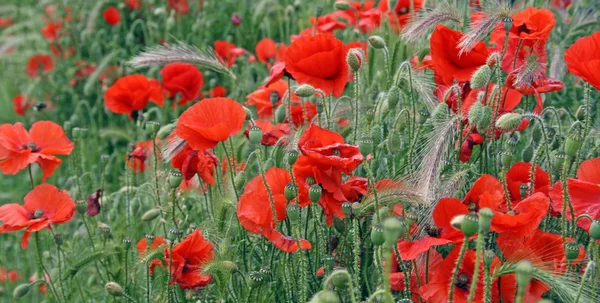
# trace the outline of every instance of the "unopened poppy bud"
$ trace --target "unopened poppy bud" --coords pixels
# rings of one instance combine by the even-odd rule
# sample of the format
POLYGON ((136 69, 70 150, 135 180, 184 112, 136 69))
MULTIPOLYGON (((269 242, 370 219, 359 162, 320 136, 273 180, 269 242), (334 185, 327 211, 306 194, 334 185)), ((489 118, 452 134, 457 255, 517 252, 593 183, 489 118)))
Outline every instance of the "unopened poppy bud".
POLYGON ((328 290, 322 290, 314 295, 312 299, 308 302, 311 303, 340 303, 340 300, 338 296, 335 292, 328 290))
POLYGON ((371 46, 372 47, 376 49, 382 49, 386 47, 386 43, 384 39, 383 38, 379 36, 373 35, 368 38, 369 43, 371 46))
POLYGON ((480 119, 476 126, 477 130, 482 133, 483 133, 487 130, 491 123, 492 117, 492 108, 488 106, 483 106, 482 111, 480 119))
POLYGON ((502 17, 503 26, 506 32, 509 32, 512 28, 513 23, 514 21, 512 17, 508 16, 503 18, 502 17))
POLYGON ((288 201, 294 199, 296 195, 296 190, 295 185, 291 182, 287 184, 286 185, 284 189, 284 195, 285 197, 288 201))
POLYGON ((354 216, 357 217, 361 215, 361 206, 359 202, 353 202, 351 205, 351 211, 354 216))
POLYGON ((249 133, 248 135, 251 143, 252 142, 254 144, 260 144, 262 140, 262 131, 260 127, 256 126, 252 126, 249 131, 249 133))
POLYGON ((490 230, 492 217, 494 216, 494 212, 489 208, 486 207, 479 210, 479 232, 481 233, 485 233, 489 231, 490 230))
POLYGON ((296 162, 299 155, 299 151, 297 149, 293 149, 288 151, 286 157, 287 155, 287 161, 290 166, 291 166, 296 162))
POLYGON ((387 95, 388 109, 391 109, 389 110, 395 109, 395 108, 399 101, 400 97, 400 89, 396 86, 392 86, 389 90, 387 95))
POLYGON ((527 286, 531 280, 533 273, 535 269, 533 265, 528 261, 526 260, 522 260, 517 263, 515 267, 516 277, 518 287, 525 289, 527 286))
POLYGON ((370 131, 371 139, 372 140, 374 146, 378 146, 383 140, 383 131, 382 127, 378 124, 376 124, 371 127, 371 133, 370 131))
POLYGON ((466 237, 470 237, 474 235, 478 232, 479 228, 479 220, 478 216, 474 213, 470 213, 470 214, 465 215, 460 225, 461 229, 461 230, 466 237))
POLYGON ((361 137, 358 144, 361 154, 365 157, 373 151, 373 142, 369 137, 365 136, 364 136, 362 137, 361 137))
POLYGON ((343 202, 341 206, 344 214, 347 218, 352 214, 352 203, 348 202, 343 202))
POLYGON ((146 246, 147 248, 151 247, 151 246, 155 239, 155 236, 151 234, 147 234, 145 237, 146 241, 146 246))
POLYGON ((389 153, 391 154, 395 154, 399 152, 401 148, 402 142, 401 136, 400 132, 394 129, 391 129, 388 134, 387 141, 387 148, 389 153))
POLYGON ((583 139, 584 141, 583 134, 584 130, 582 126, 581 127, 581 122, 577 121, 572 125, 566 138, 564 146, 564 150, 566 155, 572 158, 576 157, 579 150, 583 144, 583 139))
POLYGON ((554 168, 559 171, 562 170, 564 164, 566 159, 566 154, 562 152, 558 151, 554 156, 554 168))
POLYGON ((263 280, 263 278, 259 271, 253 271, 249 273, 249 279, 248 283, 251 288, 255 288, 262 284, 263 280))
POLYGON ((118 283, 114 282, 109 282, 105 284, 105 288, 109 295, 116 297, 120 297, 125 295, 125 293, 123 289, 118 283))
POLYGON ((297 223, 300 219, 300 209, 297 203, 289 203, 287 207, 287 215, 290 220, 291 223, 297 223))
POLYGON ((596 241, 596 240, 600 239, 600 220, 597 219, 593 221, 590 226, 589 233, 590 238, 596 241))
POLYGON ((372 227, 370 235, 371 241, 374 245, 378 246, 382 245, 385 241, 383 229, 383 227, 381 224, 377 224, 372 227))
POLYGON ((131 238, 127 237, 126 237, 121 241, 123 241, 124 247, 127 251, 128 250, 131 248, 132 241, 131 238))
POLYGON ((151 221, 157 218, 160 216, 161 210, 158 208, 153 208, 149 210, 142 215, 142 221, 151 221))
POLYGON ((178 171, 172 171, 169 177, 169 181, 168 179, 169 184, 172 189, 179 187, 179 186, 181 183, 183 178, 182 174, 178 171))
POLYGON ((525 197, 527 194, 529 188, 528 184, 524 183, 519 186, 519 188, 521 197, 525 197))
POLYGON ((586 106, 582 105, 581 105, 576 112, 575 116, 578 121, 584 121, 586 116, 586 106))
POLYGON ((515 113, 507 113, 501 116, 500 116, 496 122, 496 126, 499 130, 504 131, 511 131, 516 129, 520 124, 522 120, 522 118, 521 114, 515 113))
POLYGON ((275 112, 275 119, 276 123, 282 123, 285 121, 286 117, 286 110, 285 105, 281 104, 283 105, 278 106, 275 112))
POLYGON ((433 121, 434 120, 441 120, 447 118, 449 114, 449 109, 448 105, 444 102, 440 103, 435 107, 435 108, 432 114, 433 121))
POLYGON ((356 72, 361 68, 362 64, 362 60, 361 55, 359 50, 355 49, 350 49, 347 53, 346 57, 346 61, 348 65, 353 72, 356 72))
POLYGON ((222 266, 226 269, 230 271, 237 271, 238 269, 237 265, 234 262, 225 260, 220 262, 222 266))
POLYGON ((149 134, 154 135, 160 130, 160 123, 156 121, 149 121, 145 123, 146 127, 146 128, 149 134))
POLYGON ((344 274, 344 272, 348 272, 344 269, 335 269, 330 276, 332 282, 335 287, 341 288, 345 286, 349 282, 347 277, 348 276, 344 274))
POLYGON ((313 96, 315 93, 315 88, 312 86, 308 84, 302 84, 295 89, 295 94, 300 97, 303 98, 305 98, 313 96))
POLYGON ((417 121, 419 124, 423 124, 428 120, 430 116, 430 112, 425 108, 423 108, 418 111, 417 121))
POLYGON ((397 241, 404 232, 405 231, 404 224, 398 218, 394 217, 389 217, 384 220, 383 226, 384 232, 384 236, 386 245, 392 247, 397 241))
POLYGON ((490 250, 485 250, 483 255, 483 259, 484 265, 489 266, 492 264, 495 257, 495 255, 494 251, 490 250))
POLYGON ((352 8, 350 4, 348 2, 341 0, 334 2, 334 8, 337 10, 348 10, 352 8))
POLYGON ((309 196, 310 200, 314 203, 318 202, 321 198, 322 192, 322 188, 318 184, 314 184, 310 186, 309 191, 309 196))
POLYGON ((156 137, 162 139, 166 139, 172 132, 175 129, 176 125, 175 123, 171 123, 173 124, 168 124, 160 128, 156 135, 156 137))
POLYGON ((577 243, 573 242, 567 242, 565 248, 565 252, 566 260, 570 262, 574 261, 579 255, 580 249, 581 246, 577 243))
POLYGON ((241 171, 235 176, 234 181, 234 186, 239 190, 243 189, 244 186, 246 181, 246 176, 247 176, 245 171, 241 171))
POLYGON ((487 86, 492 76, 492 72, 490 68, 487 64, 480 66, 471 76, 470 84, 472 89, 478 89, 487 86))
POLYGON ((508 150, 505 150, 501 152, 501 165, 505 168, 509 168, 512 163, 513 156, 512 152, 508 150))
POLYGON ((483 105, 479 102, 475 102, 470 108, 467 116, 469 121, 469 124, 474 125, 476 126, 479 122, 481 118, 483 110, 483 105))
POLYGON ((531 162, 533 158, 534 152, 534 147, 533 142, 530 142, 525 148, 522 153, 522 158, 523 162, 531 162))

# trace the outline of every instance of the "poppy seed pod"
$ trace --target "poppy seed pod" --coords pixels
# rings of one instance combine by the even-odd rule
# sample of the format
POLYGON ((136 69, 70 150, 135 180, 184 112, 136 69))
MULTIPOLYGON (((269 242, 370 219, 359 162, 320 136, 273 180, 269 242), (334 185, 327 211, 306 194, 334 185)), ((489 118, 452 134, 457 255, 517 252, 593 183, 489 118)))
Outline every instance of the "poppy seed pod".
POLYGON ((465 215, 457 215, 452 218, 450 223, 452 227, 453 227, 460 230, 461 228, 462 223, 464 219, 465 215))
POLYGON ((524 183, 519 186, 520 194, 521 197, 525 197, 527 194, 529 188, 528 184, 524 183))
POLYGON ((371 241, 375 246, 379 246, 383 244, 385 242, 383 226, 381 224, 377 224, 372 227, 370 235, 371 241))
POLYGON ((146 241, 146 247, 151 247, 151 246, 153 243, 155 239, 155 236, 151 234, 147 234, 145 237, 146 241))
POLYGON ((149 134, 154 135, 160 130, 160 123, 156 121, 147 121, 145 125, 147 130, 149 134))
POLYGON ((297 223, 300 219, 300 210, 298 204, 294 203, 290 203, 287 207, 287 215, 290 220, 291 223, 297 223))
POLYGON ((352 8, 350 4, 347 2, 343 0, 339 0, 334 3, 334 8, 337 10, 348 10, 352 8))
POLYGON ((387 95, 388 109, 392 110, 393 108, 394 110, 399 101, 400 97, 400 89, 396 86, 392 86, 389 90, 387 95))
POLYGON ((469 124, 474 125, 476 126, 479 122, 481 118, 483 111, 483 105, 479 102, 475 102, 471 107, 468 113, 468 116, 469 124))
POLYGON ((172 242, 177 239, 177 238, 181 233, 181 232, 178 228, 174 227, 170 229, 169 230, 167 235, 167 239, 171 241, 172 242))
POLYGON ((328 290, 322 290, 314 295, 312 299, 308 302, 311 303, 338 303, 341 301, 340 300, 338 296, 335 292, 328 290))
POLYGON ((131 248, 132 241, 131 238, 127 237, 125 237, 122 241, 125 249, 128 250, 131 248))
POLYGON ((564 164, 566 159, 566 154, 562 152, 558 151, 560 152, 555 153, 554 158, 554 168, 557 170, 562 170, 564 164))
POLYGON ((509 150, 506 150, 502 151, 500 156, 501 162, 502 167, 507 168, 512 164, 513 157, 513 153, 509 150))
POLYGON ((31 284, 19 284, 13 291, 13 297, 16 298, 21 298, 25 296, 29 292, 31 288, 31 284))
POLYGON ((383 225, 385 242, 387 246, 392 247, 397 241, 404 232, 405 230, 404 224, 398 218, 394 217, 390 217, 385 219, 383 225))
POLYGON ((105 284, 105 288, 109 295, 116 297, 120 297, 125 295, 125 293, 123 289, 118 283, 114 282, 109 282, 105 284))
POLYGON ((485 233, 489 231, 490 230, 492 217, 494 216, 494 212, 489 208, 486 207, 479 210, 479 232, 481 233, 485 233))
POLYGON ((528 285, 531 280, 533 273, 535 269, 533 265, 528 261, 526 260, 522 260, 517 263, 515 267, 516 276, 517 284, 520 288, 524 289, 528 285))
POLYGON ((262 132, 261 128, 255 125, 250 128, 248 136, 250 140, 253 144, 260 144, 262 140, 262 132))
POLYGON ((287 155, 287 161, 290 166, 294 164, 296 162, 299 155, 299 151, 297 149, 293 149, 289 151, 288 150, 286 157, 287 155))
POLYGON ((373 121, 375 117, 375 110, 371 108, 366 111, 366 119, 369 123, 373 121))
POLYGON ((315 93, 316 92, 314 87, 308 84, 302 84, 295 89, 295 94, 300 97, 303 98, 305 98, 313 96, 315 93))
MULTIPOLYGON (((83 201, 80 201, 76 202, 76 209, 77 213, 82 214, 83 214, 86 212, 87 208, 87 203, 83 201)), ((40 210, 36 210, 34 213, 34 218, 36 219, 41 218, 41 217, 43 214, 44 213, 40 210)))
POLYGON ((565 248, 565 253, 566 259, 568 262, 572 262, 579 256, 580 248, 581 247, 578 243, 572 242, 567 242, 565 248))
POLYGON ((502 20, 503 26, 506 32, 509 32, 511 29, 514 21, 512 17, 508 16, 507 17, 503 17, 502 20))
POLYGON ((481 133, 483 133, 487 130, 491 123, 492 117, 492 108, 488 106, 483 106, 481 116, 479 121, 476 126, 477 130, 481 133))
POLYGON ((286 118, 286 111, 285 104, 284 106, 283 104, 278 107, 277 108, 275 112, 275 117, 276 123, 282 123, 286 118))
POLYGON ((176 127, 176 124, 174 123, 172 124, 168 124, 160 128, 156 135, 158 138, 162 139, 166 139, 172 132, 176 127))
POLYGON ((363 136, 359 141, 358 145, 361 153, 364 157, 367 157, 373 150, 373 142, 369 137, 365 136, 363 136))
POLYGON ((284 189, 284 194, 285 198, 289 201, 295 198, 296 194, 296 189, 294 184, 290 182, 291 183, 286 184, 286 185, 284 189))
POLYGON ((259 271, 253 271, 249 273, 248 285, 252 288, 255 288, 261 285, 263 281, 263 278, 259 271))
POLYGON ((522 115, 518 113, 507 113, 501 116, 500 116, 496 122, 496 126, 499 130, 504 131, 511 131, 516 129, 520 124, 522 120, 522 115))
POLYGON ((368 38, 369 44, 375 49, 382 49, 386 47, 386 43, 384 39, 383 38, 379 36, 373 35, 368 38))
POLYGON ((466 237, 470 237, 474 235, 478 232, 479 228, 479 220, 478 216, 474 213, 470 213, 470 214, 465 215, 460 225, 461 229, 461 230, 466 237))
POLYGON ((346 58, 346 62, 353 72, 356 72, 361 68, 362 64, 362 55, 361 55, 359 50, 355 49, 350 49, 347 53, 346 58))
POLYGON ((169 179, 168 181, 171 188, 173 189, 177 188, 181 184, 183 177, 181 173, 177 171, 172 171, 169 177, 169 179))
POLYGON ((314 203, 318 202, 321 198, 322 192, 322 188, 318 184, 314 184, 310 186, 309 191, 309 196, 310 200, 314 203))
POLYGON ((352 214, 356 217, 357 217, 361 215, 361 206, 359 202, 354 202, 351 204, 351 208, 352 214))
POLYGON ((484 265, 489 266, 492 264, 495 257, 495 255, 494 251, 490 250, 485 250, 483 255, 483 259, 484 265))
POLYGON ((430 112, 425 108, 423 108, 418 111, 417 121, 419 124, 423 124, 428 120, 430 116, 430 112))
POLYGON ((480 66, 471 76, 470 84, 472 89, 478 89, 487 86, 492 76, 492 72, 490 68, 487 64, 480 66))
POLYGON ((597 240, 600 239, 600 220, 596 219, 591 224, 589 230, 589 235, 593 240, 597 240))
POLYGON ((345 202, 341 204, 342 210, 345 216, 348 217, 352 214, 352 203, 348 202, 345 202))
POLYGON ((440 103, 435 107, 435 108, 433 112, 432 117, 435 120, 441 120, 447 118, 449 114, 449 109, 448 105, 444 102, 440 103))

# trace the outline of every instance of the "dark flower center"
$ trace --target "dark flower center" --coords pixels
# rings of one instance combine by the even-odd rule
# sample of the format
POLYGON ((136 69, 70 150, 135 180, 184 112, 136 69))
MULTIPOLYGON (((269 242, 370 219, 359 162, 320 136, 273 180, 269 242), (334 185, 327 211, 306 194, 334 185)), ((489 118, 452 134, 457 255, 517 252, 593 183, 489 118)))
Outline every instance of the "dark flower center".
POLYGON ((426 231, 429 236, 437 238, 440 237, 442 230, 442 229, 434 225, 429 225, 426 227, 426 231))
POLYGON ((40 209, 38 209, 34 211, 33 216, 34 219, 38 219, 42 217, 44 213, 44 211, 40 209))
POLYGON ((331 150, 331 154, 334 156, 338 156, 337 157, 341 156, 341 152, 338 148, 334 148, 331 150))
POLYGON ((32 142, 29 142, 25 147, 24 145, 24 149, 31 149, 32 152, 39 152, 41 149, 37 147, 36 143, 32 142))
POLYGON ((469 276, 465 273, 464 272, 460 272, 457 276, 456 285, 456 287, 461 288, 459 289, 468 290, 469 289, 468 284, 469 280, 469 276))
POLYGON ((527 34, 529 34, 531 32, 524 23, 523 25, 522 25, 517 28, 518 32, 519 33, 523 33, 523 32, 527 34))
POLYGON ((469 211, 472 212, 478 212, 480 208, 478 204, 476 202, 470 201, 467 206, 469 211))

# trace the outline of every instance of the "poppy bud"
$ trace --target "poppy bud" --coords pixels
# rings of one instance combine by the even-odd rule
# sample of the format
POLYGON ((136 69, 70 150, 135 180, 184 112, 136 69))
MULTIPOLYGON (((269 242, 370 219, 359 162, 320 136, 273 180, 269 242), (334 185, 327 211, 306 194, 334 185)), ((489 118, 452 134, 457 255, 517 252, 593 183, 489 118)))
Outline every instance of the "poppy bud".
POLYGON ((564 144, 564 150, 566 155, 572 158, 576 157, 579 150, 583 144, 583 135, 584 129, 579 121, 573 124, 570 129, 564 144))
POLYGON ((287 215, 291 222, 293 223, 297 223, 300 219, 300 210, 298 204, 294 203, 290 203, 287 207, 287 215))
POLYGON ((522 160, 525 162, 531 162, 533 158, 534 151, 534 147, 533 142, 530 142, 523 151, 522 154, 522 160))
POLYGON ((321 198, 322 192, 322 188, 318 184, 314 184, 310 186, 309 191, 309 196, 310 200, 314 203, 318 202, 321 198))
POLYGON ((336 287, 341 288, 345 287, 348 282, 349 282, 347 276, 342 273, 344 272, 348 272, 344 269, 337 269, 330 275, 332 283, 336 287))
POLYGON ((348 202, 345 202, 341 204, 342 210, 345 216, 348 217, 352 214, 352 203, 348 202))
POLYGON ((296 162, 299 155, 299 151, 297 149, 293 149, 287 152, 287 161, 290 166, 291 166, 296 162))
POLYGON ((372 227, 370 235, 371 241, 375 246, 379 246, 383 244, 385 241, 383 230, 383 228, 381 224, 377 224, 372 227))
POLYGON ((579 255, 580 249, 581 246, 577 243, 573 242, 567 242, 565 248, 565 253, 566 259, 569 263, 570 262, 574 261, 579 255))
POLYGON ((300 97, 303 98, 305 98, 313 96, 315 93, 315 88, 312 86, 308 84, 302 84, 295 89, 295 94, 300 97))
POLYGON ((476 126, 477 130, 482 133, 486 131, 490 125, 491 124, 492 116, 492 108, 488 106, 483 106, 481 116, 479 121, 476 126))
POLYGON ((441 120, 447 118, 449 114, 449 109, 448 105, 444 102, 440 103, 435 107, 435 108, 432 115, 433 120, 441 120))
POLYGON ((171 133, 175 128, 177 124, 173 123, 172 124, 168 124, 160 128, 156 134, 157 138, 164 139, 166 139, 171 133))
POLYGON ((461 230, 466 237, 470 237, 474 235, 478 232, 479 228, 479 220, 478 216, 474 213, 470 213, 470 214, 465 215, 460 225, 461 229, 461 230))
POLYGON ((260 127, 256 126, 252 126, 249 131, 249 136, 250 142, 252 142, 254 144, 260 144, 262 140, 262 131, 260 127))
POLYGON ((429 111, 425 108, 423 108, 418 111, 417 121, 419 124, 423 124, 429 119, 430 115, 429 111))
POLYGON ((63 128, 66 134, 67 134, 71 133, 72 135, 73 123, 70 121, 65 121, 63 124, 63 128))
POLYGON ((484 265, 489 266, 491 265, 495 257, 495 255, 494 251, 490 250, 485 250, 483 255, 483 259, 484 265))
POLYGON ((510 152, 514 151, 518 143, 518 138, 520 137, 510 137, 505 141, 505 145, 503 146, 507 149, 506 150, 512 151, 510 152))
POLYGON ((230 21, 232 25, 237 27, 237 26, 241 25, 242 21, 242 17, 237 13, 234 12, 231 17, 230 21))
POLYGON ((382 49, 386 47, 386 43, 384 39, 383 38, 379 36, 373 35, 368 38, 369 43, 371 46, 372 47, 376 49, 382 49))
POLYGON ((244 186, 246 181, 246 173, 245 171, 241 171, 235 176, 234 181, 234 186, 239 190, 243 189, 244 186))
POLYGON ((506 113, 498 118, 496 122, 496 126, 499 130, 504 131, 511 131, 516 129, 520 124, 522 120, 522 118, 521 114, 515 113, 506 113))
POLYGON ((389 153, 391 154, 395 154, 399 152, 401 148, 402 143, 401 140, 401 135, 399 131, 392 129, 391 129, 388 134, 387 141, 387 148, 389 153))
POLYGON ((159 131, 160 127, 160 123, 156 121, 147 121, 145 125, 147 130, 149 134, 154 135, 159 131))
POLYGON ((169 177, 169 179, 168 181, 171 188, 173 189, 177 188, 181 184, 183 177, 181 173, 177 171, 172 171, 169 177))
POLYGON ((373 142, 374 146, 378 146, 383 140, 383 131, 382 127, 378 124, 376 124, 372 126, 371 131, 371 138, 373 142))
POLYGON ((169 230, 167 235, 167 239, 171 241, 172 242, 177 239, 177 238, 180 234, 181 233, 179 229, 175 227, 174 227, 170 229, 169 230))
POLYGON ((348 10, 352 8, 348 2, 341 0, 334 2, 334 8, 337 10, 348 10))
POLYGON ((519 186, 519 188, 521 197, 525 197, 527 194, 529 188, 528 184, 524 183, 519 186))
POLYGON ((285 104, 284 106, 283 104, 278 107, 277 108, 275 112, 275 119, 276 123, 282 123, 286 118, 286 111, 285 104))
POLYGON ((391 109, 389 110, 395 109, 395 108, 399 101, 400 97, 400 89, 396 86, 392 86, 389 90, 387 95, 388 109, 391 109))
POLYGON ((356 73, 361 67, 362 65, 362 60, 361 55, 359 50, 355 49, 350 49, 347 53, 346 57, 346 61, 351 70, 356 73))
POLYGON ((340 303, 340 300, 338 296, 335 292, 328 290, 321 290, 320 292, 316 293, 313 297, 309 302, 310 303, 340 303))
POLYGON ((288 201, 294 199, 296 195, 295 191, 296 189, 293 183, 289 182, 291 183, 286 184, 285 188, 284 189, 284 195, 285 197, 288 201))
POLYGON ((155 239, 155 236, 151 234, 147 234, 145 237, 146 241, 146 247, 149 248, 151 246, 155 239))
POLYGON ((387 246, 392 247, 397 241, 404 232, 405 231, 404 224, 398 218, 394 217, 390 217, 385 219, 383 225, 385 242, 387 246))
POLYGON ((220 262, 222 266, 226 269, 230 271, 237 271, 238 269, 237 265, 234 262, 225 260, 220 262))
POLYGON ((532 264, 528 261, 526 260, 522 260, 517 263, 515 267, 516 276, 517 284, 519 288, 526 288, 530 281, 532 277, 533 273, 535 269, 532 264))
POLYGON ((505 150, 501 152, 501 164, 504 168, 508 168, 512 164, 512 160, 513 156, 512 152, 508 150, 505 150))
POLYGON ((491 209, 486 207, 479 210, 479 216, 480 214, 479 221, 479 232, 481 233, 485 233, 489 231, 491 226, 491 220, 494 215, 494 213, 491 209))
POLYGON ((586 116, 586 107, 583 105, 581 105, 576 112, 575 116, 578 121, 584 121, 586 116))
POLYGON ((13 297, 18 298, 16 299, 21 298, 28 294, 31 288, 31 284, 20 284, 14 289, 13 293, 13 297))
POLYGON ((361 154, 365 157, 373 151, 373 142, 369 137, 365 136, 363 136, 359 141, 358 145, 360 150, 361 154))
POLYGON ((475 102, 471 107, 468 113, 468 116, 469 124, 474 125, 476 126, 479 122, 481 118, 483 110, 483 105, 479 102, 475 102))
POLYGON ((513 21, 514 21, 512 17, 508 16, 502 18, 503 26, 506 32, 508 32, 512 29, 513 21))
POLYGON ((478 89, 487 86, 492 76, 492 72, 490 68, 487 64, 480 66, 471 76, 470 84, 472 89, 478 89))
POLYGON ((559 171, 562 170, 564 164, 566 159, 566 155, 562 152, 556 152, 554 156, 554 168, 559 171))
POLYGON ((597 219, 593 221, 590 226, 589 233, 590 238, 596 241, 596 240, 600 239, 600 220, 597 219))
POLYGON ((118 283, 114 282, 109 282, 105 284, 105 288, 109 295, 116 297, 120 297, 125 295, 125 293, 123 289, 118 283))
POLYGON ((110 158, 110 156, 106 154, 104 154, 100 156, 101 161, 102 165, 106 165, 108 162, 110 158))
POLYGON ((359 202, 353 202, 351 205, 351 210, 352 214, 356 217, 360 216, 361 212, 361 206, 359 202))

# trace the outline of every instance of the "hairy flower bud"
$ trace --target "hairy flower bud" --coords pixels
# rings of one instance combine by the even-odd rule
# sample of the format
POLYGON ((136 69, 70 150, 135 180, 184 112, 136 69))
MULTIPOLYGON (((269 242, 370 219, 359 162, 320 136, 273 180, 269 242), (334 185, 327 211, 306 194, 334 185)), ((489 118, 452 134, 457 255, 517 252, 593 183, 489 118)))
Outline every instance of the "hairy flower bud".
POLYGON ((281 123, 285 121, 286 117, 286 109, 285 105, 281 104, 283 105, 278 106, 275 112, 275 122, 277 123, 281 123))
POLYGON ((120 297, 125 295, 125 293, 123 289, 118 283, 114 282, 109 282, 105 284, 105 288, 109 295, 116 297, 120 297))
POLYGON ((479 102, 475 102, 471 107, 468 113, 468 117, 469 123, 470 125, 477 126, 480 120, 483 113, 483 105, 479 102))
POLYGON ((13 297, 18 299, 24 297, 29 292, 31 288, 31 284, 19 284, 13 291, 13 297))
POLYGON ((483 106, 480 119, 476 126, 477 130, 481 133, 485 133, 486 129, 487 130, 491 123, 492 117, 492 108, 488 106, 483 106))
POLYGON ((371 133, 370 131, 372 141, 374 146, 378 146, 383 140, 383 131, 382 127, 378 124, 376 124, 371 127, 371 133))
POLYGON ((339 297, 338 296, 335 292, 328 290, 321 290, 313 296, 313 298, 308 302, 311 303, 339 303, 340 301, 339 297))
POLYGON ((596 219, 597 220, 594 220, 590 226, 589 233, 591 239, 596 240, 600 239, 600 220, 596 219))
POLYGON ((577 121, 571 127, 565 141, 564 146, 564 150, 566 155, 572 158, 576 157, 579 150, 583 144, 583 137, 584 129, 581 122, 577 121))
POLYGON ((347 2, 343 0, 339 0, 334 3, 334 8, 337 10, 348 10, 352 8, 350 4, 347 2))
POLYGON ((447 118, 449 114, 449 109, 448 105, 444 102, 440 103, 435 107, 435 108, 432 114, 432 119, 435 120, 442 120, 447 118))
POLYGON ((312 86, 308 84, 302 84, 295 89, 295 94, 300 97, 305 98, 313 96, 315 93, 315 88, 312 86))
POLYGON ((471 77, 470 84, 472 89, 478 89, 487 86, 492 76, 492 72, 489 66, 486 64, 487 65, 483 65, 476 70, 471 77))
POLYGON ((373 35, 368 38, 369 43, 371 46, 372 47, 376 49, 382 49, 386 47, 386 43, 384 39, 383 38, 379 36, 373 35))
POLYGON ((393 109, 396 107, 400 99, 400 90, 397 86, 393 85, 389 90, 387 95, 388 109, 392 110, 393 109))
POLYGON ((357 48, 353 48, 348 51, 346 57, 346 61, 352 71, 356 73, 361 67, 364 60, 361 50, 357 48))
POLYGON ((511 131, 516 129, 520 124, 522 120, 522 118, 521 114, 515 113, 506 113, 498 118, 496 122, 496 126, 499 130, 504 131, 511 131))

